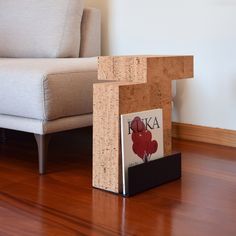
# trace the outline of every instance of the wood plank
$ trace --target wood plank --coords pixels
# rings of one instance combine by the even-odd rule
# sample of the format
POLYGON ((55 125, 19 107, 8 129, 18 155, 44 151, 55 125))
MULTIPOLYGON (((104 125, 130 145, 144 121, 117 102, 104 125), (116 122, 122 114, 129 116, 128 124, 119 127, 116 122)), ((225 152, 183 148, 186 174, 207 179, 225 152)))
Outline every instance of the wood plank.
POLYGON ((230 130, 217 128, 213 128, 204 126, 202 126, 187 124, 173 122, 172 126, 173 130, 172 133, 173 137, 188 140, 196 141, 214 144, 222 145, 232 147, 236 147, 236 131, 234 130, 230 130))
POLYGON ((49 158, 49 173, 44 177, 37 175, 37 148, 33 135, 23 133, 9 134, 7 144, 0 144, 0 235, 13 236, 24 235, 28 236, 79 235, 161 235, 168 236, 172 235, 181 236, 195 235, 236 236, 236 230, 235 222, 236 216, 236 149, 222 146, 179 140, 173 140, 173 150, 182 152, 183 175, 181 180, 156 188, 128 199, 92 188, 91 184, 92 178, 92 155, 91 142, 92 138, 91 129, 83 129, 62 134, 58 134, 52 139, 49 158))

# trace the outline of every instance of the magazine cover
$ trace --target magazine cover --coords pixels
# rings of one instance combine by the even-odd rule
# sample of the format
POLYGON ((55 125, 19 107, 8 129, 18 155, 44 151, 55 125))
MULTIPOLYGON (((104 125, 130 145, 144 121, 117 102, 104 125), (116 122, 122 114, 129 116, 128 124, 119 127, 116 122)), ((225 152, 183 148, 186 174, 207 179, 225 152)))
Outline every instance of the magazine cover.
POLYGON ((162 109, 155 109, 141 112, 125 114, 121 115, 121 135, 122 157, 122 166, 123 188, 123 194, 126 195, 127 194, 128 176, 128 168, 133 166, 154 160, 160 158, 164 156, 163 145, 163 122, 162 109))

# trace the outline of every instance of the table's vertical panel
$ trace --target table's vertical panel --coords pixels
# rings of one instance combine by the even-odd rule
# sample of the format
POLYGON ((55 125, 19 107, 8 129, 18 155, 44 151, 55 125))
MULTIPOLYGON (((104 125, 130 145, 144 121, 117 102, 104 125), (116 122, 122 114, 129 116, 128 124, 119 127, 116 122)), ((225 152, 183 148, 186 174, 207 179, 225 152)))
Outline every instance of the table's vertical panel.
MULTIPOLYGON (((174 61, 176 58, 162 58, 156 57, 158 58, 148 58, 147 74, 148 78, 147 79, 149 86, 149 98, 152 104, 156 108, 161 108, 163 111, 163 126, 164 154, 165 156, 170 155, 172 151, 171 128, 171 105, 172 97, 171 90, 172 92, 171 83, 171 79, 172 75, 169 71, 168 68, 169 63, 174 61)), ((174 65, 176 63, 173 63, 173 67, 174 65)), ((173 69, 172 67, 171 65, 171 69, 173 69)))
POLYGON ((119 169, 120 162, 120 148, 119 137, 120 133, 119 120, 119 87, 112 84, 107 84, 98 84, 94 85, 93 126, 93 186, 102 189, 118 193, 120 189, 119 190, 120 168, 119 169))

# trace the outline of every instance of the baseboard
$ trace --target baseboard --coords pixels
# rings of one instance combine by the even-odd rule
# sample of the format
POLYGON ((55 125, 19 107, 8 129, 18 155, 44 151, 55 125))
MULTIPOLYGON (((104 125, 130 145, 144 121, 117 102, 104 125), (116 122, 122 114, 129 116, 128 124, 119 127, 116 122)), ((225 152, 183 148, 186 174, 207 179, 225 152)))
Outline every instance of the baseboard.
POLYGON ((217 128, 213 128, 202 126, 179 123, 172 122, 172 135, 174 138, 178 138, 187 140, 196 141, 214 144, 222 145, 232 147, 236 147, 236 131, 217 128))

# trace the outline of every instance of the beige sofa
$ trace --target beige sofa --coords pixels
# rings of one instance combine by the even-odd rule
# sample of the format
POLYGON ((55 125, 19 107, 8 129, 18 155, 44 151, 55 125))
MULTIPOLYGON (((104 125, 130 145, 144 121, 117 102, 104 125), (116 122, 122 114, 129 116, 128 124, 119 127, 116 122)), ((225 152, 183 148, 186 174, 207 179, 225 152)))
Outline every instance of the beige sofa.
POLYGON ((50 134, 63 131, 92 125, 92 85, 97 79, 97 58, 100 54, 100 12, 96 9, 84 9, 84 0, 62 0, 58 1, 52 0, 10 0, 8 1, 0 1, 0 119, 0 130, 10 129, 34 133, 38 144, 39 156, 39 173, 44 175, 46 162, 47 146, 49 142, 50 134))

